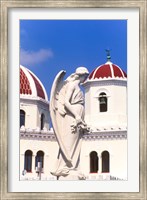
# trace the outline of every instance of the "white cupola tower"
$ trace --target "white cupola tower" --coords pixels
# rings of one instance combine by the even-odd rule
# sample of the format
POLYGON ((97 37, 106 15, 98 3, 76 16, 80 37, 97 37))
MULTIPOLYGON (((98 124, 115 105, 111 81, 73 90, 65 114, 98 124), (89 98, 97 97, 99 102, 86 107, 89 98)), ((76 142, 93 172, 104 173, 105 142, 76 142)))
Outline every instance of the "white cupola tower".
POLYGON ((99 66, 95 69, 93 71, 89 76, 87 80, 84 84, 85 92, 85 120, 88 125, 94 129, 99 130, 101 130, 126 129, 127 123, 127 107, 126 109, 127 101, 127 74, 118 66, 110 61, 110 53, 111 52, 107 51, 107 61, 106 63, 99 66))
POLYGON ((44 130, 44 131, 49 129, 49 103, 47 94, 45 89, 42 83, 36 75, 31 71, 27 68, 21 65, 20 66, 20 127, 22 130, 26 129, 30 129, 38 131, 44 130))

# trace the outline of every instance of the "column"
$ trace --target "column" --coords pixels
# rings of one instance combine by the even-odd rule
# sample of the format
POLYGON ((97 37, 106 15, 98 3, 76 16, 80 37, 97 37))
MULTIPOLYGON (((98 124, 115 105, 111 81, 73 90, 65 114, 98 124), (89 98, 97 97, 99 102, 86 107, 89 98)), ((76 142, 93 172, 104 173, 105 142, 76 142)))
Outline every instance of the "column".
POLYGON ((99 164, 98 162, 99 166, 98 171, 99 174, 102 173, 102 156, 100 154, 99 159, 99 164))
POLYGON ((32 155, 32 172, 35 176, 36 172, 35 161, 35 156, 37 155, 32 155))

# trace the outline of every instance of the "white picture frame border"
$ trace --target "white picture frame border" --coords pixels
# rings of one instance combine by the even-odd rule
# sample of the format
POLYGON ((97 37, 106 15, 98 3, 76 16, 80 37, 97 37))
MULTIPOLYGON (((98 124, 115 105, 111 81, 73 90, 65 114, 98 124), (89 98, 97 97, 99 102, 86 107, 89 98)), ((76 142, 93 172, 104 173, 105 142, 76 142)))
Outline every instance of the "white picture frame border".
POLYGON ((100 1, 87 1, 84 4, 83 1, 75 1, 75 3, 68 1, 68 5, 66 1, 53 1, 55 2, 48 1, 43 6, 43 1, 41 2, 37 1, 36 3, 32 1, 13 1, 13 3, 8 1, 2 1, 1 24, 2 29, 1 46, 1 53, 2 57, 1 62, 1 98, 1 145, 1 175, 3 174, 1 181, 1 193, 2 198, 12 199, 13 198, 17 199, 21 198, 30 199, 34 199, 38 198, 45 199, 45 198, 52 199, 63 199, 67 198, 70 199, 74 198, 79 199, 84 199, 88 198, 93 199, 114 199, 122 197, 123 198, 140 199, 138 198, 145 199, 146 193, 146 156, 146 138, 145 134, 146 130, 146 103, 145 99, 146 95, 146 72, 145 68, 146 64, 146 42, 145 38, 146 30, 146 25, 145 21, 146 17, 146 1, 130 1, 134 4, 131 6, 125 1, 112 1, 103 3, 100 1), (8 15, 8 8, 13 7, 21 7, 23 2, 25 7, 60 7, 87 7, 87 6, 95 8, 98 7, 106 7, 109 5, 110 7, 139 7, 140 9, 140 70, 139 68, 140 76, 140 80, 139 84, 140 88, 140 114, 139 112, 140 120, 140 166, 140 191, 136 193, 118 193, 114 194, 110 193, 69 193, 47 193, 42 194, 32 193, 8 193, 7 186, 8 188, 8 176, 7 172, 8 164, 7 156, 8 152, 8 143, 7 139, 8 135, 7 128, 8 124, 7 122, 9 118, 8 113, 8 76, 9 72, 7 66, 8 62, 7 58, 8 48, 7 48, 8 22, 7 13, 8 15))

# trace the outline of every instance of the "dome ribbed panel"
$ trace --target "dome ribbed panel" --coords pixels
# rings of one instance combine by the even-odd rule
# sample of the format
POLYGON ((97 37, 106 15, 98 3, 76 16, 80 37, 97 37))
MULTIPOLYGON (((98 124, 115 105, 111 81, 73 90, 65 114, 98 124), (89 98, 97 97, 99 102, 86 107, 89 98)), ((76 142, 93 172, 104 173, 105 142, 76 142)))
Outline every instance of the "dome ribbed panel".
POLYGON ((32 93, 32 92, 31 88, 30 83, 26 75, 20 67, 20 94, 22 94, 31 95, 32 93))
POLYGON ((29 72, 33 79, 36 86, 37 93, 37 97, 38 96, 42 98, 45 99, 45 95, 43 89, 41 85, 34 75, 29 71, 29 72))
POLYGON ((122 78, 126 79, 127 78, 127 74, 118 66, 114 64, 109 61, 108 62, 104 64, 99 66, 90 73, 89 78, 89 80, 99 79, 108 78, 122 78))
POLYGON ((110 70, 110 65, 104 65, 99 68, 97 70, 94 76, 94 78, 103 78, 106 77, 104 78, 112 77, 111 68, 110 70))
POLYGON ((37 76, 31 71, 27 68, 21 65, 20 66, 20 96, 21 94, 23 99, 23 95, 25 95, 24 98, 27 98, 27 94, 28 96, 28 98, 33 98, 34 99, 39 97, 45 100, 46 101, 48 101, 48 97, 45 89, 43 85, 37 76))

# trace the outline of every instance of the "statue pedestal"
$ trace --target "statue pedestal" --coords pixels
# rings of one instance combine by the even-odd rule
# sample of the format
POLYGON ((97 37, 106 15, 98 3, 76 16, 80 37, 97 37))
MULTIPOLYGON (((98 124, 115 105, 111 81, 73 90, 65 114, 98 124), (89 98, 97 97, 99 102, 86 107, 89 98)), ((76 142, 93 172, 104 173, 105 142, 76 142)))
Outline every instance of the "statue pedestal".
POLYGON ((85 180, 86 178, 81 172, 77 171, 71 170, 69 174, 66 176, 59 176, 58 180, 62 180, 60 181, 67 180, 75 181, 80 180, 85 180))

